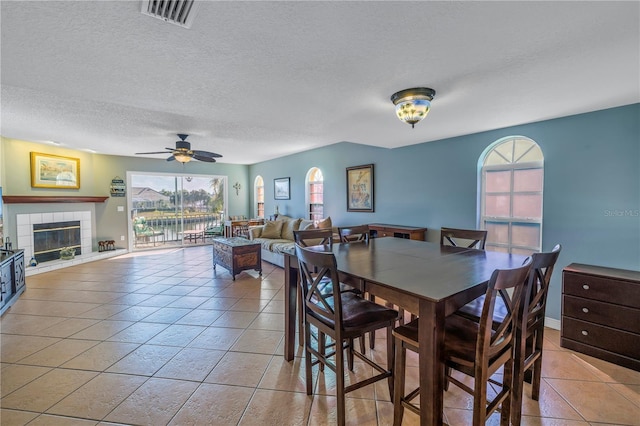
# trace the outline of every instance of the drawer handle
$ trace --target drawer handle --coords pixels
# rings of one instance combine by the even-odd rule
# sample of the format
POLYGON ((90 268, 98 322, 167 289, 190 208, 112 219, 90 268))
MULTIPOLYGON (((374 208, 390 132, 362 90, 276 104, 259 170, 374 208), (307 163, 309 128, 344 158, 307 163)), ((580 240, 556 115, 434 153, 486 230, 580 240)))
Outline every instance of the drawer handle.
POLYGON ((582 310, 584 313, 589 313, 589 309, 587 307, 583 307, 582 310))
POLYGON ((586 330, 582 330, 582 335, 587 336, 588 336, 588 331, 586 330))
POLYGON ((587 284, 583 284, 583 289, 588 290, 590 289, 590 286, 587 284))

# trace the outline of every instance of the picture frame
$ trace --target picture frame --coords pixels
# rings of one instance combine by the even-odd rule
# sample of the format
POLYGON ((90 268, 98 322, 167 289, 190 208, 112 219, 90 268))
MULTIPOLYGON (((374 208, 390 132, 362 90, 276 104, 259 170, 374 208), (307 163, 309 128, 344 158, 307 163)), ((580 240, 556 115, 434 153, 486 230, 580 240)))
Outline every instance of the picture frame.
POLYGON ((283 178, 278 178, 274 179, 274 199, 279 200, 290 200, 290 177, 285 177, 283 178))
POLYGON ((36 152, 30 152, 31 162, 31 187, 36 188, 75 189, 80 189, 80 158, 68 157, 36 152))
POLYGON ((349 167, 346 169, 347 209, 348 212, 374 212, 374 164, 349 167))

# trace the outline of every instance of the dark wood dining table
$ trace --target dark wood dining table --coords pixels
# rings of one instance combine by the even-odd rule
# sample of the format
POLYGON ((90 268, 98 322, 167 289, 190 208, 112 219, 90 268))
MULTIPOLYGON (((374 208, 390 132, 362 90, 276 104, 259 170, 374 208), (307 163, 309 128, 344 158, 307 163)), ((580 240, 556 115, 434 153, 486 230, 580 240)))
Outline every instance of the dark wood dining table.
MULTIPOLYGON (((455 247, 447 247, 434 243, 387 237, 371 239, 369 243, 334 244, 332 250, 335 254, 339 272, 350 284, 418 315, 420 348, 419 359, 421 425, 442 425, 444 368, 440 362, 444 332, 444 322, 446 317, 485 292, 492 273, 495 269, 513 268, 522 265, 525 256, 455 247)), ((295 350, 295 340, 298 268, 295 252, 285 253, 285 360, 293 361, 295 350)))

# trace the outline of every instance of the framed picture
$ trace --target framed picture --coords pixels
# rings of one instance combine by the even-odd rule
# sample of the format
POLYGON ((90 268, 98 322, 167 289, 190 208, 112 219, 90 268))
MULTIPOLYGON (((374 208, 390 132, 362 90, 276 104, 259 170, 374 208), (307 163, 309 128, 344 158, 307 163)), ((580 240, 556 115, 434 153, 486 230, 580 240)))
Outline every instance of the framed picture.
POLYGON ((274 199, 279 200, 286 200, 290 199, 290 177, 284 178, 278 178, 274 179, 274 199))
POLYGON ((31 187, 37 188, 80 189, 80 161, 78 158, 66 157, 35 152, 31 152, 31 187))
POLYGON ((347 212, 374 212, 374 180, 373 163, 366 165, 350 167, 346 168, 347 198, 347 212))

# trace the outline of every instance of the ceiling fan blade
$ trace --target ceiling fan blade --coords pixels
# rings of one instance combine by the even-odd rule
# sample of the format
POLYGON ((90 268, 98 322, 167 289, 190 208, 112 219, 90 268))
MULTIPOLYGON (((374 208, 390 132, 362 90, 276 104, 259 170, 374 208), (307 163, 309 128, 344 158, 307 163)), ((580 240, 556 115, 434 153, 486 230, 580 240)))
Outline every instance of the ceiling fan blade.
POLYGON ((172 155, 165 160, 167 161, 174 161, 175 159, 176 158, 172 155))
MULTIPOLYGON (((149 152, 135 153, 135 155, 150 154, 165 154, 168 152, 164 151, 160 151, 162 152, 149 152)), ((172 151, 174 150, 169 150, 172 151)))
POLYGON ((194 155, 205 156, 205 157, 216 158, 220 158, 223 156, 221 155, 216 153, 205 151, 197 150, 193 150, 194 155))
POLYGON ((200 161, 205 162, 212 162, 210 163, 216 162, 215 158, 208 156, 203 156, 194 153, 193 158, 200 161))

